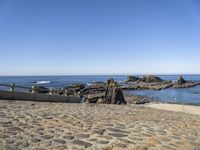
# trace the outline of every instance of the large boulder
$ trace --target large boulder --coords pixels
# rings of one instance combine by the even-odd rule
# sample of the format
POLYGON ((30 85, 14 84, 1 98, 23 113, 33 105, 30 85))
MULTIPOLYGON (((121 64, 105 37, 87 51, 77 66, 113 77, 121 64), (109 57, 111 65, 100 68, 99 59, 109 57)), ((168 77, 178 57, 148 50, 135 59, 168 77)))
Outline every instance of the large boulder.
POLYGON ((146 75, 140 80, 143 82, 149 82, 147 83, 154 82, 162 82, 163 80, 157 76, 151 75, 146 75))
POLYGON ((140 78, 136 76, 128 76, 128 79, 124 82, 135 82, 140 81, 140 78))
POLYGON ((111 79, 107 81, 107 85, 106 89, 105 98, 104 97, 103 103, 112 104, 126 104, 126 102, 124 98, 122 90, 121 90, 116 82, 112 79, 111 79))

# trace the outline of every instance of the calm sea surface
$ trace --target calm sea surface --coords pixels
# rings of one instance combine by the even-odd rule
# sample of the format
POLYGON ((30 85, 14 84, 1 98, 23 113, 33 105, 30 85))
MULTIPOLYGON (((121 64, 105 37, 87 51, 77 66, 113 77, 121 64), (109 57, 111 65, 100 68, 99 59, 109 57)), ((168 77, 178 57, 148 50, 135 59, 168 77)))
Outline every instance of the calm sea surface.
MULTIPOLYGON (((0 76, 0 83, 9 84, 14 83, 17 85, 30 87, 33 85, 41 85, 43 86, 57 88, 66 86, 70 85, 74 83, 79 83, 90 84, 94 81, 105 81, 110 78, 114 78, 116 81, 121 82, 127 79, 126 75, 103 75, 99 76, 0 76)), ((195 94, 193 93, 200 92, 200 86, 197 86, 193 88, 181 89, 167 89, 159 91, 148 90, 134 91, 128 91, 125 93, 132 95, 132 94, 148 96, 160 101, 163 101, 177 103, 182 103, 189 104, 200 105, 200 94, 195 94)), ((186 75, 183 77, 187 80, 191 80, 198 81, 200 82, 200 75, 186 75)), ((165 80, 175 80, 179 77, 176 75, 167 75, 163 76, 158 76, 165 80)), ((0 89, 8 89, 5 87, 0 87, 0 89)))

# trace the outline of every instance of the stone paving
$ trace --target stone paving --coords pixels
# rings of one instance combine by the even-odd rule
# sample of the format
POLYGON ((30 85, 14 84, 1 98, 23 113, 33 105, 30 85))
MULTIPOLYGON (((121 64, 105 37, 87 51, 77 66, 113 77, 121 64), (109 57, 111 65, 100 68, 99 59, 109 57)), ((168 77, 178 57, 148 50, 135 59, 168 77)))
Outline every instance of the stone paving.
POLYGON ((178 149, 183 150, 200 150, 200 115, 195 115, 154 109, 143 106, 133 105, 115 105, 93 104, 78 104, 56 103, 45 103, 16 101, 10 101, 0 100, 0 150, 50 150, 63 150, 67 149, 77 150, 81 149, 108 150, 112 149, 115 150, 121 149, 122 150, 128 149, 132 150, 136 149, 141 150, 156 150, 160 149, 167 150, 174 150, 178 149))

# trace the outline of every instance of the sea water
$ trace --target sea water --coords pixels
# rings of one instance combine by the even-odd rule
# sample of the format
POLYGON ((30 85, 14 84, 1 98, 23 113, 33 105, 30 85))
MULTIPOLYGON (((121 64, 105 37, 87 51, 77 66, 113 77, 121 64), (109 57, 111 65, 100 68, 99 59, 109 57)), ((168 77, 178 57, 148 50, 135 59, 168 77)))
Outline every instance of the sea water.
MULTIPOLYGON (((74 83, 92 84, 95 81, 101 82, 105 82, 107 79, 112 78, 117 81, 121 83, 127 79, 127 75, 96 75, 91 76, 87 75, 88 76, 0 76, 0 83, 3 84, 9 84, 13 83, 17 85, 22 86, 30 87, 34 85, 39 85, 48 87, 57 88, 68 86, 74 83)), ((138 91, 136 90, 126 91, 126 94, 133 95, 140 95, 147 96, 159 101, 177 103, 200 105, 200 94, 197 93, 200 92, 200 86, 196 86, 192 88, 180 89, 173 89, 171 88, 158 91, 150 90, 142 90, 138 91)), ((200 75, 184 75, 184 78, 187 80, 199 81, 200 83, 200 75)), ((178 76, 179 75, 163 75, 159 77, 165 80, 177 80, 178 76)), ((5 87, 0 87, 0 89, 8 89, 5 87)))

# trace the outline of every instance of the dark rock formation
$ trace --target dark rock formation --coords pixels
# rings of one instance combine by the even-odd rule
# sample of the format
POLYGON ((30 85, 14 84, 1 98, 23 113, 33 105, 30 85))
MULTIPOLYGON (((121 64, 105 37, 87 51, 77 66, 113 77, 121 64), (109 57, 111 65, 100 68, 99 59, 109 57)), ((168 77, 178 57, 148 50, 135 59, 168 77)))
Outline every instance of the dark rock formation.
POLYGON ((63 95, 73 96, 77 96, 79 91, 85 88, 85 84, 73 84, 70 86, 65 87, 61 89, 60 89, 58 93, 61 95, 62 95, 65 94, 63 95))
POLYGON ((122 87, 123 90, 142 90, 146 89, 155 90, 160 90, 168 88, 188 88, 193 87, 199 85, 200 85, 200 83, 198 82, 190 81, 186 81, 181 75, 179 78, 176 82, 163 80, 156 76, 145 76, 138 82, 128 82, 124 85, 122 87))
POLYGON ((198 82, 191 81, 187 81, 181 76, 179 76, 178 80, 175 82, 174 83, 172 87, 175 88, 188 88, 193 87, 199 85, 200 85, 200 83, 198 82))
POLYGON ((154 82, 150 83, 142 82, 138 82, 140 83, 129 84, 122 87, 123 90, 143 90, 147 89, 152 90, 160 90, 172 87, 173 83, 172 85, 172 82, 154 82))
POLYGON ((30 92, 39 93, 44 93, 42 94, 48 93, 51 91, 47 88, 43 86, 34 86, 32 90, 30 90, 30 92))
POLYGON ((193 87, 199 85, 200 85, 200 83, 198 82, 188 81, 185 83, 180 83, 182 84, 176 83, 174 83, 172 87, 175 88, 188 88, 193 87))
POLYGON ((128 76, 128 79, 124 82, 135 82, 140 81, 140 78, 136 76, 128 76))
POLYGON ((183 84, 187 82, 188 81, 184 80, 185 79, 181 76, 179 76, 179 79, 177 81, 178 84, 183 84))
POLYGON ((126 104, 126 102, 124 98, 122 90, 118 87, 117 83, 112 79, 111 79, 107 81, 107 85, 106 90, 105 97, 103 101, 103 103, 110 104, 126 104))
POLYGON ((91 103, 95 103, 100 100, 104 98, 105 96, 106 87, 103 85, 94 85, 87 87, 83 89, 79 92, 80 97, 86 101, 87 102, 91 103))
POLYGON ((143 82, 149 82, 147 83, 154 82, 160 82, 164 81, 160 78, 156 76, 152 75, 146 75, 140 80, 143 82))

